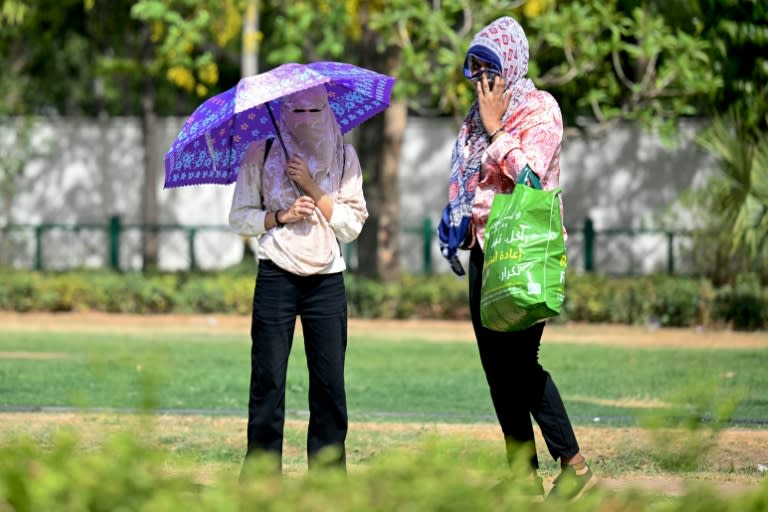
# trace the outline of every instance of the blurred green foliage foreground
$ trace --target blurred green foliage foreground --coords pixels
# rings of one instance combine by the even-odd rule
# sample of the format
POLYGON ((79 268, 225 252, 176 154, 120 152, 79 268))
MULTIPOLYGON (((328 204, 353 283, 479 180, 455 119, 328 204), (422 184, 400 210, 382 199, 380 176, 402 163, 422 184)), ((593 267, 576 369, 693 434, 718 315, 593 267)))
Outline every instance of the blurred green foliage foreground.
POLYGON ((255 460, 244 483, 239 483, 230 475, 205 484, 197 482, 192 468, 170 472, 163 467, 164 453, 133 435, 117 434, 106 440, 100 448, 84 450, 78 438, 71 434, 61 434, 46 448, 21 439, 0 447, 0 510, 21 512, 42 511, 149 511, 208 510, 220 512, 252 510, 265 511, 458 511, 520 510, 539 511, 601 511, 728 512, 764 511, 768 502, 768 480, 748 492, 723 497, 711 486, 692 487, 681 497, 654 497, 636 490, 610 491, 598 487, 575 503, 551 501, 536 503, 520 495, 520 489, 512 483, 496 486, 487 460, 473 460, 471 465, 456 464, 467 457, 464 448, 448 441, 431 439, 407 451, 395 451, 377 458, 368 467, 344 474, 336 470, 314 470, 300 476, 280 477, 269 460, 255 460))
MULTIPOLYGON (((250 314, 255 278, 253 270, 240 270, 217 273, 115 273, 102 271, 44 272, 0 270, 0 311, 33 312, 98 311, 120 313, 193 313, 250 314)), ((633 324, 650 324, 675 327, 728 327, 739 330, 759 330, 768 327, 768 288, 762 285, 758 276, 746 273, 738 276, 734 283, 716 287, 710 280, 662 275, 620 278, 589 274, 569 276, 566 283, 566 305, 559 321, 570 321, 633 324)), ((402 275, 397 281, 385 284, 350 274, 345 275, 350 312, 353 317, 382 318, 468 319, 467 281, 448 274, 428 275, 402 275)))

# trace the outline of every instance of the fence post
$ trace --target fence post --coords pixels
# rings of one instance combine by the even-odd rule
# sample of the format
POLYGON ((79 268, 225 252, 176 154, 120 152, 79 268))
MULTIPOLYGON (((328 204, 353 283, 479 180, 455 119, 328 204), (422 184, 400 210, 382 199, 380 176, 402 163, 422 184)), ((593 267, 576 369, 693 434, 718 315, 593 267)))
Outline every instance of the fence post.
POLYGON ((431 250, 432 244, 433 230, 430 217, 425 217, 422 225, 423 247, 423 272, 426 274, 431 274, 432 251, 431 250))
POLYGON ((187 229, 188 241, 188 246, 190 266, 190 270, 193 271, 197 269, 196 259, 195 254, 195 239, 197 230, 194 226, 187 229))
POLYGON ((35 252, 34 267, 36 271, 42 270, 42 238, 44 230, 44 225, 39 225, 34 227, 35 237, 35 252))
POLYGON ((114 215, 109 218, 108 233, 108 243, 109 263, 111 270, 120 271, 120 235, 122 230, 120 217, 118 215, 114 215))
POLYGON ((669 275, 673 275, 675 267, 674 256, 674 232, 667 232, 668 250, 668 255, 667 253, 668 261, 668 266, 667 270, 669 275))
MULTIPOLYGON (((354 243, 348 243, 343 245, 343 253, 345 261, 348 267, 352 269, 352 262, 355 256, 355 247, 354 243)), ((354 268, 356 270, 357 266, 356 264, 354 268)))
POLYGON ((583 231, 584 247, 584 268, 585 272, 594 272, 594 247, 595 233, 593 221, 587 216, 584 221, 583 231))

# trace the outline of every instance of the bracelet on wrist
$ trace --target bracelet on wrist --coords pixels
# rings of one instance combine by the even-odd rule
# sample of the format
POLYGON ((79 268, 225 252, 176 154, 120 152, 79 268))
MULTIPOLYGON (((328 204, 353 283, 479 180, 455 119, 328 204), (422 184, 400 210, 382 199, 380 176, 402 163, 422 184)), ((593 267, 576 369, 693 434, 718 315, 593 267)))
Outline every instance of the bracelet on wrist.
POLYGON ((489 138, 493 141, 494 137, 505 129, 501 126, 489 134, 489 138))
POLYGON ((276 227, 282 227, 286 224, 285 223, 280 221, 279 218, 279 213, 283 210, 279 209, 275 212, 274 216, 276 227))

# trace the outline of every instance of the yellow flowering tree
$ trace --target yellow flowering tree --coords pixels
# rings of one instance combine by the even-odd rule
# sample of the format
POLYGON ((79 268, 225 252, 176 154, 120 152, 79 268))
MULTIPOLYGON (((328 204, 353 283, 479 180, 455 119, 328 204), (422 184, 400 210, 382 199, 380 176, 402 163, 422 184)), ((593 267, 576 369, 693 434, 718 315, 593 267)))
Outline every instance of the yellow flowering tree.
POLYGON ((210 88, 218 83, 219 71, 216 61, 215 48, 224 48, 240 34, 242 19, 242 2, 234 0, 189 1, 185 0, 138 0, 131 9, 131 16, 144 23, 148 33, 148 41, 152 46, 154 58, 148 61, 147 66, 153 76, 162 76, 179 87, 202 97, 208 96, 210 88))
MULTIPOLYGON (((124 75, 129 74, 138 79, 140 91, 140 107, 145 160, 142 194, 142 221, 146 226, 158 223, 157 193, 162 164, 158 157, 159 152, 155 145, 158 80, 165 80, 200 98, 207 96, 220 79, 215 52, 224 48, 239 35, 241 23, 241 4, 235 0, 130 0, 128 6, 131 17, 137 25, 130 33, 130 44, 125 47, 112 41, 109 54, 101 55, 98 65, 107 72, 124 75), (115 47, 124 51, 115 52, 115 47)), ((142 248, 144 268, 156 267, 158 259, 157 233, 147 230, 144 234, 142 248)), ((114 0, 87 0, 86 6, 93 19, 115 19, 109 12, 117 7, 114 0)))

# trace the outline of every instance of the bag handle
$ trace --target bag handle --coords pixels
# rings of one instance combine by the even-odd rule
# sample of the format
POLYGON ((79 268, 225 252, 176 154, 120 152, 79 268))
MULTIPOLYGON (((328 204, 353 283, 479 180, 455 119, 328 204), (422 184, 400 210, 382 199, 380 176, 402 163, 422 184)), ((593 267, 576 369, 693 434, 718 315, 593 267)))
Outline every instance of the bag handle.
POLYGON ((522 184, 527 185, 526 181, 530 181, 530 185, 532 188, 541 190, 542 188, 540 181, 538 177, 533 171, 527 163, 520 173, 516 182, 518 184, 522 184))

